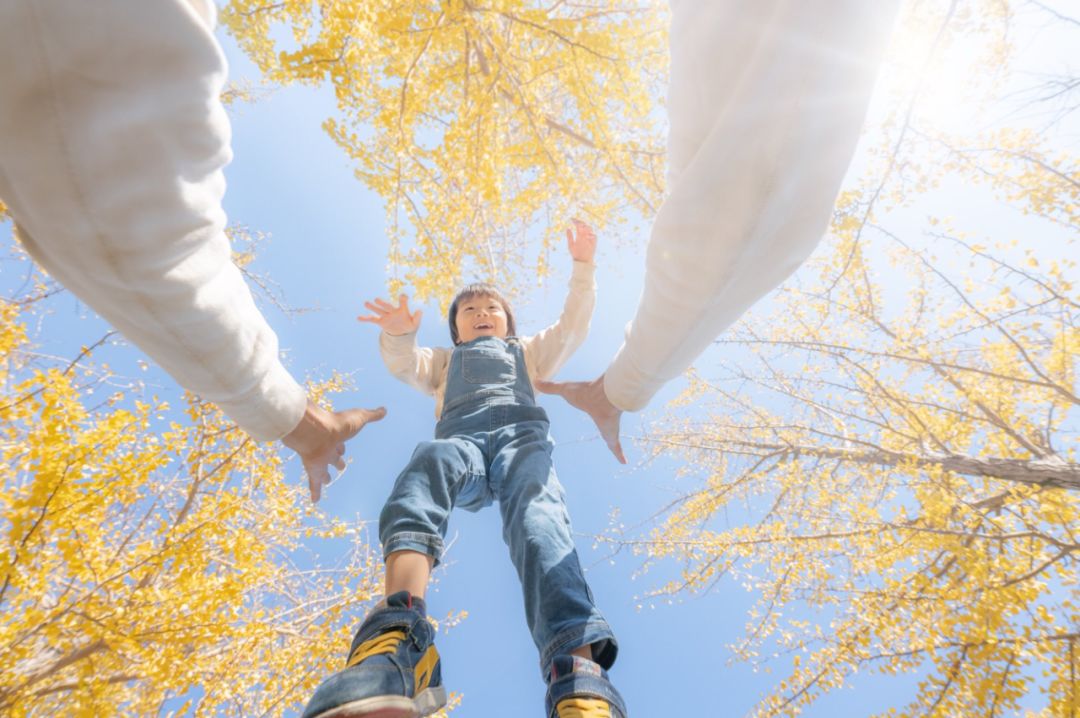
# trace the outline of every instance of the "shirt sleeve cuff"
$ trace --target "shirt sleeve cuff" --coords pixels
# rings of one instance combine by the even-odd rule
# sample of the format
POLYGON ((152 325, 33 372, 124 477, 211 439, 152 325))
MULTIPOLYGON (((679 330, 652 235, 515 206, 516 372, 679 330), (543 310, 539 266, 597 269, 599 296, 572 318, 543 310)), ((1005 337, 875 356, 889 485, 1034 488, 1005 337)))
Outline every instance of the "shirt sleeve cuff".
POLYGON ((664 383, 652 377, 635 366, 626 351, 625 343, 618 352, 604 375, 604 392, 611 404, 622 411, 628 412, 639 411, 645 408, 654 395, 663 387, 664 383))
POLYGON ((379 342, 380 348, 385 355, 396 356, 410 355, 416 346, 417 332, 413 332, 401 335, 391 335, 382 330, 379 337, 379 342))
POLYGON ((300 423, 307 406, 307 392, 278 361, 273 366, 257 385, 240 397, 225 402, 217 401, 219 408, 257 441, 276 441, 287 435, 300 423))
POLYGON ((596 265, 592 262, 585 262, 575 260, 572 267, 571 280, 572 283, 579 281, 594 281, 596 265))

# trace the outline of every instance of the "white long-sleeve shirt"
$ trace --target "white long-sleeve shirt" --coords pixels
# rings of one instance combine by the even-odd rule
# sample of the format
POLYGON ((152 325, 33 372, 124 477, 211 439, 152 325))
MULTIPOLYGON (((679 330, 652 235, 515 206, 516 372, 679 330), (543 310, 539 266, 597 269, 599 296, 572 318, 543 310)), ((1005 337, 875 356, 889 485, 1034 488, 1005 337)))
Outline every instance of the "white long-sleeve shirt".
POLYGON ((225 188, 222 168, 231 160, 229 123, 218 98, 226 75, 225 59, 212 33, 216 10, 210 0, 5 0, 0 8, 0 195, 11 211, 24 247, 49 273, 124 334, 186 388, 213 402, 256 439, 279 439, 297 426, 305 410, 306 393, 279 361, 277 338, 255 306, 251 293, 232 260, 221 202, 225 188))
POLYGON ((625 341, 604 375, 605 393, 614 406, 629 411, 641 409, 664 384, 685 370, 712 341, 758 299, 782 282, 808 257, 825 232, 836 195, 857 142, 880 59, 896 14, 898 0, 671 0, 668 177, 669 193, 656 217, 647 252, 644 286, 637 313, 628 328, 625 341))
MULTIPOLYGON (((587 336, 596 296, 594 264, 574 261, 568 292, 561 315, 555 323, 534 335, 520 338, 527 370, 530 381, 551 378, 580 346, 587 336)), ((394 376, 424 393, 434 396, 436 401, 435 416, 441 417, 452 347, 418 347, 415 332, 402 335, 392 335, 382 332, 379 339, 381 355, 388 369, 394 376)))

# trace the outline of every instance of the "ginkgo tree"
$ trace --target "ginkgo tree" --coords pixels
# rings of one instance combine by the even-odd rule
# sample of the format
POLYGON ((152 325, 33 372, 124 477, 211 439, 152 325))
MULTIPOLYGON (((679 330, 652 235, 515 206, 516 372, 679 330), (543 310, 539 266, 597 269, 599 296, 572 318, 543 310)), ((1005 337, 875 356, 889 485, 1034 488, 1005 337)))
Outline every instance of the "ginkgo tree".
MULTIPOLYGON (((866 707, 894 716, 1005 716, 1031 709, 1048 718, 1080 715, 1080 603, 1077 598, 1080 524, 1077 363, 1080 352, 1080 162, 1070 147, 1080 82, 1063 83, 1044 57, 1045 73, 1020 71, 1021 49, 1056 12, 1041 3, 971 2, 912 4, 898 30, 883 78, 890 90, 859 175, 840 196, 826 247, 761 309, 720 339, 669 416, 642 440, 657 453, 684 461, 697 486, 668 508, 649 537, 613 536, 655 561, 679 561, 679 577, 655 590, 660 597, 718 589, 732 576, 752 591, 756 602, 733 656, 767 666, 780 677, 754 709, 757 716, 794 716, 870 669, 911 687, 907 705, 866 707), (969 113, 976 121, 954 123, 946 110, 969 113), (956 73, 964 84, 943 84, 956 73)), ((1080 43, 1080 17, 1056 28, 1080 43)))
MULTIPOLYGON (((111 372, 95 359, 116 336, 93 339, 69 361, 39 355, 34 346, 60 288, 41 277, 29 291, 0 298, 0 612, 0 713, 7 715, 223 714, 276 716, 296 709, 340 658, 349 625, 378 592, 378 561, 362 536, 353 535, 352 563, 332 572, 299 557, 321 537, 341 540, 349 530, 306 509, 298 488, 285 483, 277 450, 249 440, 212 407, 188 396, 178 410, 142 393, 117 389, 111 372)), ((395 282, 411 284, 420 296, 445 299, 464 271, 511 283, 546 272, 548 246, 574 214, 602 226, 654 211, 662 184, 662 143, 655 111, 666 68, 664 5, 617 0, 593 6, 501 2, 492 6, 454 2, 231 3, 221 17, 271 82, 330 82, 339 100, 342 114, 326 122, 327 131, 357 164, 357 173, 387 204, 395 282), (281 55, 273 50, 279 22, 291 30, 296 44, 281 55)), ((257 234, 237 232, 236 260, 246 273, 257 234)), ((243 86, 232 86, 222 99, 232 103, 252 96, 243 86)), ((341 386, 336 378, 312 389, 316 396, 341 386)), ((273 287, 248 274, 274 300, 273 287)))
POLYGON ((406 0, 346 0, 331 2, 232 0, 221 19, 270 82, 326 84, 334 89, 340 115, 325 120, 326 131, 355 163, 357 176, 387 203, 392 294, 407 285, 421 299, 448 300, 460 279, 474 274, 512 289, 547 273, 547 253, 573 215, 602 228, 654 213, 663 187, 663 145, 658 108, 664 93, 667 63, 665 3, 659 0, 603 0, 587 3, 539 3, 532 0, 406 0))
MULTIPOLYGON (((110 332, 66 363, 40 356, 28 331, 57 295, 40 281, 24 295, 0 300, 0 614, 0 713, 12 716, 49 714, 77 716, 179 714, 280 715, 301 705, 332 664, 361 603, 379 596, 379 557, 354 530, 317 516, 294 482, 286 482, 275 446, 251 441, 211 406, 188 396, 182 414, 168 413, 168 407, 152 397, 126 397, 109 370, 94 361, 95 353, 113 339, 110 332), (355 547, 348 565, 330 571, 298 553, 301 543, 350 534, 355 547)), ((332 380, 315 389, 318 395, 340 383, 332 380)))

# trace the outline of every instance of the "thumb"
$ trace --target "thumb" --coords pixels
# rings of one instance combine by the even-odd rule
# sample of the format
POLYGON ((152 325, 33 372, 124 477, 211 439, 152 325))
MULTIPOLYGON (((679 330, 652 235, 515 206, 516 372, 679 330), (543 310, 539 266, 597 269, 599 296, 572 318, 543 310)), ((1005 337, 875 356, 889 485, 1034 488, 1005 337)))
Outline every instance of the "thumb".
POLYGON ((423 311, 418 309, 412 316, 411 321, 412 327, 415 329, 419 327, 421 320, 423 311))
POLYGON ((343 440, 348 440, 354 436, 368 423, 381 420, 386 414, 386 410, 383 406, 375 409, 363 409, 357 408, 337 412, 336 416, 339 421, 338 431, 341 435, 343 440))

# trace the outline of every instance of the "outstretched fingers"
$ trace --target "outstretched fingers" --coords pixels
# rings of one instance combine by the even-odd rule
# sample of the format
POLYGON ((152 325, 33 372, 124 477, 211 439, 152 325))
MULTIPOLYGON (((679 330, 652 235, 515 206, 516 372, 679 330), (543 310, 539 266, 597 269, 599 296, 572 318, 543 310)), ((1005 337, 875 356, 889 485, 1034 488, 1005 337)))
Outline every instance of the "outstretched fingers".
POLYGON ((371 315, 361 315, 356 317, 359 321, 377 323, 381 322, 390 312, 394 308, 379 299, 372 301, 365 301, 363 305, 366 309, 374 313, 371 315))
POLYGON ((621 464, 628 464, 621 445, 620 430, 620 418, 617 414, 614 419, 613 423, 609 423, 605 426, 598 424, 603 439, 612 453, 621 464))
POLYGON ((588 414, 596 426, 609 449, 620 463, 627 463, 621 444, 620 435, 620 421, 622 412, 610 403, 603 391, 603 377, 591 382, 554 382, 539 380, 535 382, 535 386, 540 392, 562 396, 572 406, 588 414))
POLYGON ((331 479, 329 471, 325 463, 318 461, 303 460, 302 463, 309 482, 309 488, 312 502, 316 503, 320 500, 321 496, 322 487, 331 483, 331 479))
POLYGON ((555 395, 566 396, 567 387, 580 382, 554 382, 547 380, 543 380, 537 379, 534 383, 535 388, 543 393, 555 395))
POLYGON ((281 440, 285 445, 298 453, 308 480, 312 502, 316 502, 320 499, 323 487, 331 482, 330 465, 340 471, 344 471, 347 465, 344 458, 345 442, 352 438, 368 423, 382 419, 386 414, 385 408, 367 409, 351 409, 339 412, 328 411, 310 400, 299 425, 281 440))
POLYGON ((364 307, 373 314, 356 316, 359 321, 375 324, 388 333, 396 335, 415 331, 419 326, 421 313, 418 309, 414 314, 410 312, 408 304, 408 295, 400 294, 398 298, 398 303, 394 305, 381 298, 364 302, 364 307))
POLYGON ((570 254, 575 260, 591 262, 595 255, 597 240, 595 233, 588 224, 577 218, 572 218, 573 229, 567 229, 567 243, 570 254))
POLYGON ((339 440, 343 442, 349 440, 368 424, 380 420, 386 416, 386 410, 383 406, 375 409, 350 409, 335 413, 339 421, 338 434, 339 440))

